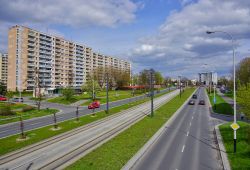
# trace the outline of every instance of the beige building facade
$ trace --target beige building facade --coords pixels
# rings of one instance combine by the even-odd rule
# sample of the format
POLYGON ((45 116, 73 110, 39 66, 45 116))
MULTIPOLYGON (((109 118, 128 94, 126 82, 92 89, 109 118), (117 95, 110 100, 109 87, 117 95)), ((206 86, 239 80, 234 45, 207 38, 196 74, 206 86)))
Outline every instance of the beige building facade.
POLYGON ((126 70, 130 72, 131 66, 129 62, 112 57, 106 56, 93 52, 92 48, 70 41, 64 39, 64 38, 51 35, 44 33, 22 26, 14 26, 9 30, 8 39, 8 56, 9 54, 8 77, 7 86, 8 90, 32 90, 39 85, 41 87, 53 89, 60 87, 64 87, 71 86, 77 88, 81 87, 86 81, 87 74, 89 74, 97 67, 110 65, 113 67, 126 70))

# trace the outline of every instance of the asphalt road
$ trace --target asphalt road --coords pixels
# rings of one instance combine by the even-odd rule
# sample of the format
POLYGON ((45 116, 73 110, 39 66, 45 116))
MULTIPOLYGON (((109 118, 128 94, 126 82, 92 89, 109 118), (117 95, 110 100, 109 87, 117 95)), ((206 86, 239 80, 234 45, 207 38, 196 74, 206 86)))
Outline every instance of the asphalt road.
MULTIPOLYGON (((81 154, 89 152, 89 146, 93 150, 98 144, 107 139, 111 139, 113 137, 113 133, 122 126, 124 128, 129 128, 131 124, 135 123, 141 119, 137 117, 142 118, 149 114, 150 114, 150 102, 147 102, 140 105, 127 110, 122 112, 116 116, 107 119, 99 123, 94 126, 87 127, 79 132, 80 133, 73 134, 60 140, 42 147, 31 152, 25 152, 25 148, 23 149, 25 153, 21 156, 16 157, 16 158, 6 162, 2 156, 1 159, 0 164, 0 169, 30 169, 55 169, 58 165, 61 166, 66 162, 71 161, 66 157, 73 152, 83 149, 81 154), (57 160, 60 164, 53 165, 57 160), (109 135, 104 138, 101 138, 105 135, 109 135), (127 124, 123 125, 127 122, 127 124)), ((155 99, 155 107, 159 107, 170 100, 174 97, 178 95, 179 91, 177 90, 172 92, 155 99)), ((72 154, 72 159, 76 158, 72 154)))
MULTIPOLYGON (((54 122, 53 115, 50 115, 46 116, 30 119, 24 121, 24 130, 26 131, 34 129, 53 124, 54 122)), ((3 125, 0 125, 0 138, 6 137, 9 136, 20 133, 20 125, 19 121, 14 123, 7 124, 3 125)), ((60 114, 57 114, 57 121, 59 122, 75 118, 76 116, 76 107, 70 106, 67 107, 69 108, 60 114)), ((109 108, 115 107, 129 103, 147 98, 146 94, 134 97, 109 103, 109 108)), ((83 116, 92 113, 92 110, 90 110, 85 106, 79 108, 79 116, 83 116)), ((106 104, 102 104, 100 108, 96 109, 95 108, 95 112, 106 110, 106 104)), ((169 89, 165 89, 161 91, 159 92, 162 93, 169 91, 169 89)), ((51 107, 58 105, 58 106, 61 104, 51 104, 51 107)), ((65 106, 61 106, 62 111, 63 110, 65 106)), ((175 88, 170 89, 171 90, 175 88)), ((43 106, 44 108, 44 103, 43 106)))
POLYGON ((207 170, 223 169, 221 165, 220 157, 214 140, 213 129, 213 122, 210 117, 207 97, 203 88, 201 88, 196 92, 198 95, 195 105, 186 105, 181 112, 177 116, 175 120, 166 128, 164 133, 160 137, 141 158, 134 165, 133 169, 140 170, 207 170), (206 105, 198 105, 198 101, 204 98, 206 105))

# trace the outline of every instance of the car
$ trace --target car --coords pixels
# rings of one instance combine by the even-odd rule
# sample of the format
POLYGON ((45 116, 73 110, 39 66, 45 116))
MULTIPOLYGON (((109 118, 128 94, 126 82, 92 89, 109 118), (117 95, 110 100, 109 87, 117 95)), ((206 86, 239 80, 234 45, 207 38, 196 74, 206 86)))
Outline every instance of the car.
POLYGON ((195 105, 195 101, 193 100, 191 100, 187 103, 190 105, 195 105))
POLYGON ((100 107, 100 102, 99 101, 96 101, 92 102, 89 106, 88 104, 88 109, 95 109, 100 107))
POLYGON ((197 95, 195 93, 192 97, 193 99, 197 99, 197 95))
POLYGON ((204 100, 200 100, 199 103, 199 105, 205 105, 205 101, 204 100))
POLYGON ((23 102, 24 101, 22 97, 20 98, 21 97, 16 97, 11 100, 14 102, 23 102))
POLYGON ((0 101, 7 101, 7 98, 4 96, 0 95, 0 101))

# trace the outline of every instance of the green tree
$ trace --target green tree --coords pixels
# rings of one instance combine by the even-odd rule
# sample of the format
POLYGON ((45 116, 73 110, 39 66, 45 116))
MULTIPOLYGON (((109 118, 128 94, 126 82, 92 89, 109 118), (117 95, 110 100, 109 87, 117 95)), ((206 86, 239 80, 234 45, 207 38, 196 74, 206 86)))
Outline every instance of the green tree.
POLYGON ((236 72, 237 79, 240 84, 243 85, 247 88, 250 85, 248 85, 250 81, 250 57, 246 58, 242 60, 241 61, 237 67, 236 72))
POLYGON ((101 88, 98 82, 93 79, 89 79, 85 84, 85 85, 82 86, 82 91, 87 92, 90 96, 92 99, 93 100, 97 99, 96 98, 96 96, 101 90, 101 88))
POLYGON ((73 98, 74 94, 74 90, 70 87, 65 87, 67 88, 62 89, 62 94, 66 100, 69 100, 73 98))
POLYGON ((9 104, 10 103, 10 99, 13 98, 14 94, 12 91, 7 91, 6 96, 8 100, 9 104))
MULTIPOLYGON (((250 88, 246 88, 246 86, 244 85, 240 85, 237 91, 237 100, 240 106, 240 110, 249 118, 250 118, 250 88)), ((250 84, 250 83, 248 83, 248 87, 250 84)))
POLYGON ((162 75, 159 71, 156 71, 154 77, 155 75, 155 84, 160 85, 162 85, 164 80, 163 76, 162 75))

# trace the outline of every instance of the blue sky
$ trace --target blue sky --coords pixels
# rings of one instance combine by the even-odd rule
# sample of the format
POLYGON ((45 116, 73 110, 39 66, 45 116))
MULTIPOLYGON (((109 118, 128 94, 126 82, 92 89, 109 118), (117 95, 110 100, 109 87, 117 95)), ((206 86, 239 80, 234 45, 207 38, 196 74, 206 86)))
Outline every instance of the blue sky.
POLYGON ((175 77, 179 75, 186 76, 190 78, 196 77, 197 73, 203 71, 216 71, 221 75, 226 75, 231 73, 232 69, 232 43, 228 37, 219 33, 212 35, 205 34, 205 30, 221 30, 229 32, 233 35, 236 40, 235 44, 236 48, 236 61, 238 62, 245 57, 250 57, 250 2, 247 0, 201 0, 197 1, 187 0, 90 0, 45 0, 41 1, 29 0, 0 0, 0 50, 3 52, 7 51, 7 36, 8 28, 16 24, 23 25, 45 32, 58 35, 83 44, 92 47, 94 51, 99 51, 107 55, 112 55, 129 60, 132 64, 133 72, 137 72, 145 68, 153 68, 160 71, 166 76, 175 77))

